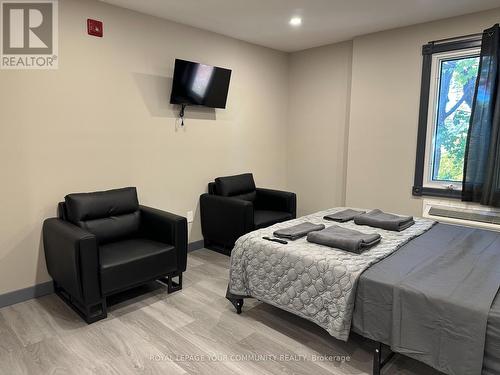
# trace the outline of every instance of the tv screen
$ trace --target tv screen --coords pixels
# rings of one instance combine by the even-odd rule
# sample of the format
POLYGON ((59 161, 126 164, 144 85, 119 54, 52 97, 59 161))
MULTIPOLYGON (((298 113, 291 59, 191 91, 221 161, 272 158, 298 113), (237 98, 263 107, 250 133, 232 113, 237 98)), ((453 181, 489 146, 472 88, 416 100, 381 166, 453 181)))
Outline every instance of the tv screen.
POLYGON ((226 104, 231 74, 231 70, 178 59, 176 59, 174 73, 171 97, 171 104, 200 105, 215 108, 225 108, 226 104))

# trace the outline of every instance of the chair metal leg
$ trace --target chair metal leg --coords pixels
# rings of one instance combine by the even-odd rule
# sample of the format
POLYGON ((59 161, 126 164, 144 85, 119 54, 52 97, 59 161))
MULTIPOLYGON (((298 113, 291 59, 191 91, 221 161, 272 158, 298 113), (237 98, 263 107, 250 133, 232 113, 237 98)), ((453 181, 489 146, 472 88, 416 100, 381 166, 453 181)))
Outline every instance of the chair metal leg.
POLYGON ((168 294, 178 291, 182 289, 182 273, 177 274, 179 275, 175 275, 169 276, 167 278, 167 290, 168 294), (178 277, 178 281, 177 283, 173 281, 174 276, 175 277, 178 277))
POLYGON ((98 303, 89 305, 83 305, 78 302, 74 298, 55 282, 54 283, 54 290, 56 294, 84 320, 87 324, 91 324, 100 320, 107 318, 107 307, 106 298, 101 299, 98 303))

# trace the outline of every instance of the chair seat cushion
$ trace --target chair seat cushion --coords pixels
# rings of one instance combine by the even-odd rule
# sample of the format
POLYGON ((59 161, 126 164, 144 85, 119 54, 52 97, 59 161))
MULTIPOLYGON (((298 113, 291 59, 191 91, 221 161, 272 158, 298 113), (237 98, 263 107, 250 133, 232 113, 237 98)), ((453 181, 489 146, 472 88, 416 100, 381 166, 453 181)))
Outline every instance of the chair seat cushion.
POLYGON ((258 229, 262 228, 281 222, 292 219, 292 214, 290 213, 277 211, 261 210, 254 210, 254 220, 255 228, 258 229))
POLYGON ((174 246, 146 239, 140 239, 127 240, 101 245, 99 249, 101 280, 101 287, 103 295, 108 295, 120 290, 152 280, 155 277, 161 277, 170 272, 175 271, 177 263, 176 252, 174 246))

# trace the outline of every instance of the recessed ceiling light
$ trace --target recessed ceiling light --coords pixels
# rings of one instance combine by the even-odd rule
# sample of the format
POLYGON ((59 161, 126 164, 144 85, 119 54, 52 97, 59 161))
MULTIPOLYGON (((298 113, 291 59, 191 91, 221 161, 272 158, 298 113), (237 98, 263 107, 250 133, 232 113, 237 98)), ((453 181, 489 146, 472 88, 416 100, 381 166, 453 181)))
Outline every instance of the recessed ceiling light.
POLYGON ((294 17, 290 19, 289 24, 293 26, 300 26, 302 23, 302 19, 299 17, 294 17))

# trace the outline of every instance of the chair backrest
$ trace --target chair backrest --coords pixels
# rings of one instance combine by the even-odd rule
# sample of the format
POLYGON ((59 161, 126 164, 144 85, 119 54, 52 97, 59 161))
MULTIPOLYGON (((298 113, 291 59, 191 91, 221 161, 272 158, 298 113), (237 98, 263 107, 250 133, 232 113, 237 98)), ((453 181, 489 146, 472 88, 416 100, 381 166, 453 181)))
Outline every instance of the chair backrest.
POLYGON ((208 187, 208 193, 211 195, 217 195, 216 189, 216 185, 215 182, 209 182, 208 187))
POLYGON ((215 194, 217 195, 236 198, 241 199, 248 201, 254 202, 256 197, 256 188, 252 173, 247 173, 245 174, 235 175, 233 176, 219 177, 215 179, 215 194))
POLYGON ((88 193, 78 193, 68 194, 65 198, 65 209, 66 219, 70 222, 95 235, 100 244, 110 242, 133 236, 139 231, 140 221, 140 214, 136 188, 133 187, 88 193))

